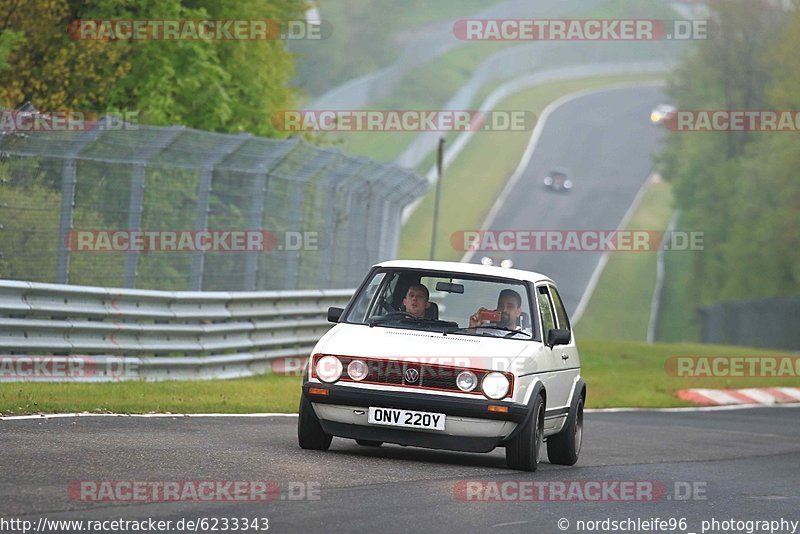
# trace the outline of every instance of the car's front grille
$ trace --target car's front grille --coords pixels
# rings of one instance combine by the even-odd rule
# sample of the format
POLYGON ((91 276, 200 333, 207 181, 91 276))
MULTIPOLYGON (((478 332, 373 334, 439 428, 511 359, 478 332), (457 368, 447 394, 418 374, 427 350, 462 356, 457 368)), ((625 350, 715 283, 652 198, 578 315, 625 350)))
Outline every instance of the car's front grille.
MULTIPOLYGON (((382 384, 391 386, 408 387, 462 393, 482 395, 480 384, 483 379, 490 371, 479 369, 432 364, 409 361, 374 358, 359 358, 335 355, 342 363, 343 370, 339 380, 343 382, 382 384), (477 376, 478 384, 471 392, 465 392, 458 388, 456 381, 458 374, 465 370, 470 370, 477 376), (362 381, 355 381, 348 376, 347 367, 354 360, 362 360, 368 365, 368 374, 362 381)), ((503 373, 508 377, 510 384, 507 398, 513 394, 514 379, 512 373, 503 373)))

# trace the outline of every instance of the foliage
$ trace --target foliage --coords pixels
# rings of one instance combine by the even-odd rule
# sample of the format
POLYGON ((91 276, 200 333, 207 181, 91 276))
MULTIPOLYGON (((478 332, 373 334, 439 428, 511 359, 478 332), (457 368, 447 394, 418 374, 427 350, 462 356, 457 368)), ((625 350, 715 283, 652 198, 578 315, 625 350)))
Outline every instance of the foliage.
POLYGON ((0 68, 6 62, 12 75, 4 76, 0 84, 0 106, 15 108, 29 100, 40 110, 77 110, 96 114, 109 110, 137 111, 141 122, 151 124, 182 124, 200 129, 227 132, 246 131, 257 135, 278 136, 271 119, 275 112, 293 105, 295 92, 288 85, 293 73, 293 58, 281 40, 226 41, 183 40, 179 41, 147 40, 78 40, 71 37, 67 29, 78 20, 146 19, 219 20, 265 18, 279 21, 303 19, 305 0, 9 0, 0 4, 0 68))
POLYGON ((0 34, 0 71, 7 69, 10 67, 7 61, 8 56, 24 35, 22 32, 8 30, 0 34))
MULTIPOLYGON (((719 300, 793 295, 800 294, 800 182, 797 175, 800 154, 795 132, 684 132, 671 134, 667 147, 659 158, 666 178, 673 182, 677 207, 682 210, 682 226, 688 230, 705 232, 705 252, 693 255, 691 285, 696 304, 705 304, 719 300)), ((796 89, 800 80, 800 59, 796 52, 800 44, 800 11, 781 12, 747 0, 732 0, 713 4, 715 25, 710 39, 697 45, 682 61, 670 86, 670 91, 679 109, 772 110, 796 110, 800 105, 800 97, 796 89)))

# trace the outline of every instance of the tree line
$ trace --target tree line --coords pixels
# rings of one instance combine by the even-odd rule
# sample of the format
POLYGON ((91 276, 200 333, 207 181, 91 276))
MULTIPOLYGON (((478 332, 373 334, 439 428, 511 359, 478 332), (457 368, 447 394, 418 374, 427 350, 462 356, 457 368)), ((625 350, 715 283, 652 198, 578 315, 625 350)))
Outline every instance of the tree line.
POLYGON ((70 35, 69 28, 78 20, 220 20, 269 19, 277 21, 304 20, 305 0, 3 0, 0 4, 0 106, 13 109, 29 101, 38 109, 44 111, 78 110, 82 112, 137 111, 141 122, 158 125, 180 124, 199 129, 230 133, 245 132, 265 136, 281 136, 272 123, 274 112, 293 107, 298 92, 289 85, 294 73, 294 58, 282 40, 139 40, 82 40, 70 35))
MULTIPOLYGON (((690 291, 697 305, 732 299, 765 298, 800 294, 800 132, 728 131, 724 132, 676 132, 669 135, 666 148, 659 157, 663 175, 672 182, 676 206, 681 210, 681 227, 705 233, 705 251, 692 256, 690 291)), ((710 2, 713 24, 708 40, 696 43, 682 60, 667 89, 679 110, 770 110, 799 112, 800 103, 800 10, 785 11, 764 0, 715 0, 710 2)))

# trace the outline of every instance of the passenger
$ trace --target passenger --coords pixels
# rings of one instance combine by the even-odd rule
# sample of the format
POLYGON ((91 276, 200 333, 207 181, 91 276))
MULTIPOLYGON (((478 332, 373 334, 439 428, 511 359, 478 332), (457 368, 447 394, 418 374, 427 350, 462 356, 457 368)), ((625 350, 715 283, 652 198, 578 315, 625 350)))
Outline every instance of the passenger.
POLYGON ((495 325, 512 330, 522 330, 519 319, 522 314, 522 299, 519 293, 511 289, 505 289, 500 292, 498 299, 497 309, 492 310, 482 307, 474 314, 469 319, 469 327, 473 328, 481 326, 480 314, 483 312, 500 312, 500 319, 495 325))

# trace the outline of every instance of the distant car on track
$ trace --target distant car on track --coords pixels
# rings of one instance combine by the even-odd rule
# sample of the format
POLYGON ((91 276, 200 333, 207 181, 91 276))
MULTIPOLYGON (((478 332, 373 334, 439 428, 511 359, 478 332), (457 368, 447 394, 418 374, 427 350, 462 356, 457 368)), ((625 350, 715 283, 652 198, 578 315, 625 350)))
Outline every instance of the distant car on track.
POLYGON ((661 125, 672 118, 675 114, 677 110, 674 106, 666 104, 660 104, 654 108, 651 112, 650 117, 651 123, 655 125, 661 125))
POLYGON ((580 362, 569 320, 555 283, 541 274, 502 267, 462 263, 423 261, 389 261, 374 265, 345 309, 329 308, 328 321, 338 323, 319 340, 304 371, 298 426, 299 446, 305 449, 327 450, 334 436, 353 439, 362 446, 380 447, 385 442, 402 445, 485 453, 504 446, 508 466, 514 469, 536 471, 546 441, 549 462, 569 466, 577 461, 581 448, 586 387, 580 373, 580 362))
POLYGON ((555 191, 563 192, 570 191, 573 187, 573 182, 568 178, 569 172, 563 168, 555 168, 546 175, 543 181, 546 188, 555 191))

